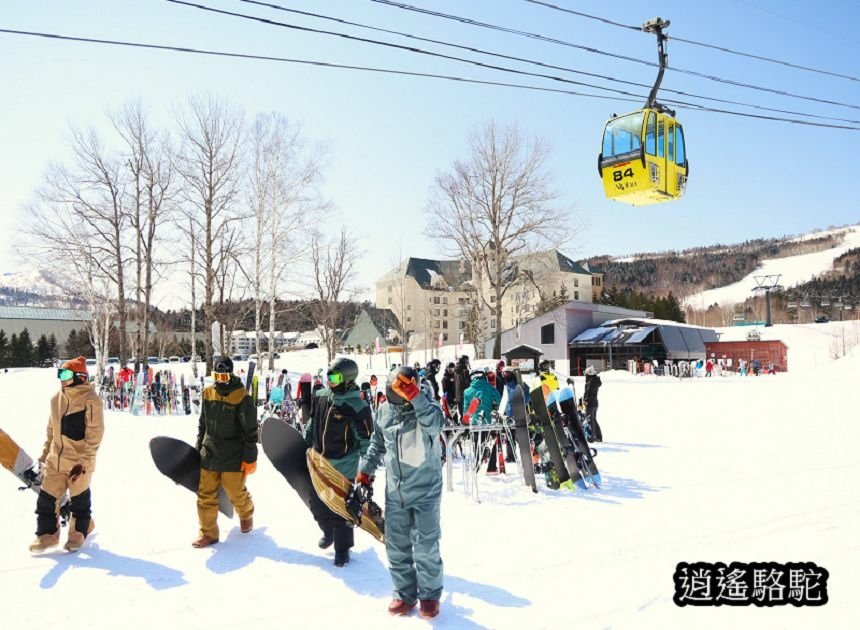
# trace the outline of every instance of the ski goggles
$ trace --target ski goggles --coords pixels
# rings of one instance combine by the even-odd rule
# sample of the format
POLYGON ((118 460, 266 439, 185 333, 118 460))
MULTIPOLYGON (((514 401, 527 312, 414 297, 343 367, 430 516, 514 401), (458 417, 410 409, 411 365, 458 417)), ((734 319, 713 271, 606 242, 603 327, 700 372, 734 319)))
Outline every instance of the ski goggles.
POLYGON ((213 370, 212 376, 214 381, 220 383, 228 383, 231 379, 231 373, 227 372, 214 372, 213 370))
POLYGON ((339 385, 344 382, 344 378, 342 373, 336 372, 331 372, 327 374, 328 382, 332 385, 339 385))
POLYGON ((69 369, 60 368, 57 372, 57 376, 59 380, 64 381, 73 379, 75 375, 74 371, 69 369))

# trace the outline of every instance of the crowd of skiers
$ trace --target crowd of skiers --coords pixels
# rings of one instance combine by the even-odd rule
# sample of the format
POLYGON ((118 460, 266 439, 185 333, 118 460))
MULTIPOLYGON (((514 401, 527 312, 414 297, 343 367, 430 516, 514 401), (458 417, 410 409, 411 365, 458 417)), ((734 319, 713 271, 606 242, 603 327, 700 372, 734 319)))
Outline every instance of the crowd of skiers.
MULTIPOLYGON (((409 615, 417 604, 422 618, 436 617, 443 587, 443 566, 439 550, 442 485, 442 456, 439 439, 445 424, 470 412, 472 422, 491 422, 506 390, 518 386, 517 372, 500 360, 495 370, 471 370, 467 355, 443 367, 437 358, 423 366, 393 366, 382 389, 374 377, 366 384, 358 385, 358 365, 348 357, 334 360, 325 372, 326 385, 303 376, 294 399, 301 411, 305 441, 359 488, 371 488, 379 465, 386 467, 385 541, 394 591, 388 610, 393 615, 409 615)), ((102 402, 89 382, 84 356, 64 363, 57 372, 61 387, 52 399, 47 437, 41 458, 42 485, 37 501, 37 536, 30 550, 40 551, 59 544, 59 500, 69 492, 71 521, 66 549, 76 551, 93 530, 90 484, 104 430, 102 402)), ((258 451, 257 404, 237 374, 229 357, 215 358, 212 384, 203 389, 196 444, 201 463, 197 507, 200 530, 192 545, 201 549, 219 542, 218 515, 218 491, 222 487, 238 515, 241 533, 253 531, 254 504, 245 481, 256 470, 258 451)), ((309 508, 321 531, 320 548, 334 547, 336 567, 347 566, 353 541, 353 527, 312 494, 309 508)), ((592 370, 586 373, 585 410, 596 426, 597 394, 601 379, 592 370)), ((290 395, 286 373, 268 393, 271 400, 280 404, 290 395)))

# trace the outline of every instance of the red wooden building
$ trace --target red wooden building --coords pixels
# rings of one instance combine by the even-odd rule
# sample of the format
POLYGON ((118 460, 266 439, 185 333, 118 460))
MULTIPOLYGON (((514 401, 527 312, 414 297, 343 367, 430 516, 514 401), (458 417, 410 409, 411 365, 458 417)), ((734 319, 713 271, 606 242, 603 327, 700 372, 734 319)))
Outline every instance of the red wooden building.
POLYGON ((737 370, 741 358, 749 363, 754 359, 758 359, 764 369, 768 368, 771 361, 778 372, 788 371, 788 347, 784 342, 777 340, 758 340, 756 341, 736 341, 706 342, 705 347, 708 358, 722 359, 731 359, 731 369, 737 370))

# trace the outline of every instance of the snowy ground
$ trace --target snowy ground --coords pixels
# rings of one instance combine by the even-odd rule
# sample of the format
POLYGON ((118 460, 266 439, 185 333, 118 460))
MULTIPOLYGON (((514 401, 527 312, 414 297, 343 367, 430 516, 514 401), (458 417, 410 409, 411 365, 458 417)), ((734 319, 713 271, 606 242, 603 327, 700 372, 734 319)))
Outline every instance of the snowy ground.
MULTIPOLYGON (((757 285, 753 276, 770 275, 780 275, 779 283, 787 289, 832 269, 833 260, 850 249, 860 247, 860 229, 855 226, 840 231, 845 232, 845 238, 842 244, 834 248, 812 253, 790 257, 764 260, 759 268, 738 282, 730 285, 693 294, 683 300, 684 306, 703 310, 716 303, 722 305, 733 305, 744 301, 753 295, 752 291, 757 285)), ((810 238, 821 234, 811 234, 810 238)))
MULTIPOLYGON (((860 582, 860 496, 856 484, 860 474, 860 398, 857 394, 860 354, 829 360, 826 328, 799 329, 790 343, 793 372, 772 376, 677 380, 615 372, 603 374, 600 417, 606 438, 597 459, 605 480, 602 490, 576 493, 526 491, 515 475, 481 479, 483 504, 474 503, 457 486, 443 498, 443 554, 446 576, 441 617, 433 625, 450 628, 856 628, 860 582), (822 608, 678 608, 672 603, 674 566, 681 561, 811 561, 830 570, 829 604, 822 608)), ((15 479, 3 472, 6 491, 0 553, 3 629, 36 627, 57 621, 72 628, 137 628, 157 623, 161 628, 361 628, 417 627, 425 622, 387 617, 390 584, 383 547, 359 531, 351 564, 343 570, 332 566, 332 553, 315 547, 319 533, 307 510, 262 455, 258 472, 248 480, 257 508, 254 533, 241 535, 237 523, 221 518, 221 544, 202 551, 189 547, 197 529, 194 495, 171 483, 154 469, 146 444, 152 435, 166 434, 193 441, 197 421, 191 417, 145 418, 110 412, 93 486, 96 529, 86 548, 75 555, 32 556, 27 549, 34 527, 35 494, 15 491, 15 479)), ((2 427, 34 454, 42 445, 49 397, 57 386, 53 369, 0 373, 0 405, 5 410, 2 427)), ((320 353, 288 356, 290 370, 309 370, 323 364, 320 353)))

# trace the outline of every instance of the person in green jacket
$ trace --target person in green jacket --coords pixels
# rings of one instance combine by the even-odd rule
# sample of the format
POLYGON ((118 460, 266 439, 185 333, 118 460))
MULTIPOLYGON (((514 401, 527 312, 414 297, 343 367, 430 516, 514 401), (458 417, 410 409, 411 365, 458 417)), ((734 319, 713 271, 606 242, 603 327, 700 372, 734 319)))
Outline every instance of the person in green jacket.
POLYGON ((464 393, 464 408, 468 409, 475 397, 481 401, 472 417, 471 424, 488 424, 492 422, 492 411, 498 407, 501 401, 501 396, 494 386, 490 384, 487 378, 486 372, 479 370, 474 370, 471 374, 471 383, 464 393))
POLYGON ((387 402, 379 407, 369 448, 360 465, 356 483, 369 487, 379 463, 384 461, 386 472, 385 505, 385 544, 394 590, 388 613, 406 617, 419 602, 419 615, 423 618, 432 618, 439 614, 439 604, 443 587, 443 566, 439 544, 441 536, 440 509, 442 490, 442 467, 439 437, 444 425, 444 414, 428 383, 420 386, 415 369, 403 366, 389 374, 386 389, 387 402))
MULTIPOLYGON (((358 377, 358 366, 352 359, 338 358, 331 362, 327 371, 328 388, 318 390, 313 399, 310 420, 306 426, 304 436, 307 444, 322 455, 342 474, 348 479, 354 479, 358 471, 359 460, 366 450, 373 425, 372 415, 369 405, 361 396, 360 390, 355 382, 358 377)), ((354 530, 344 519, 333 512, 313 493, 310 498, 310 509, 323 534, 318 544, 323 550, 334 544, 335 550, 334 564, 338 567, 343 567, 350 561, 349 549, 354 545, 354 530)))
POLYGON ((214 362, 213 385, 206 387, 203 392, 196 447, 201 456, 201 465, 197 504, 200 527, 199 537, 191 544, 196 548, 207 547, 219 541, 218 518, 218 490, 222 486, 239 516, 241 533, 249 533, 253 528, 254 505, 245 483, 247 476, 256 470, 258 429, 255 405, 239 378, 233 374, 233 363, 229 357, 218 357, 214 362))

